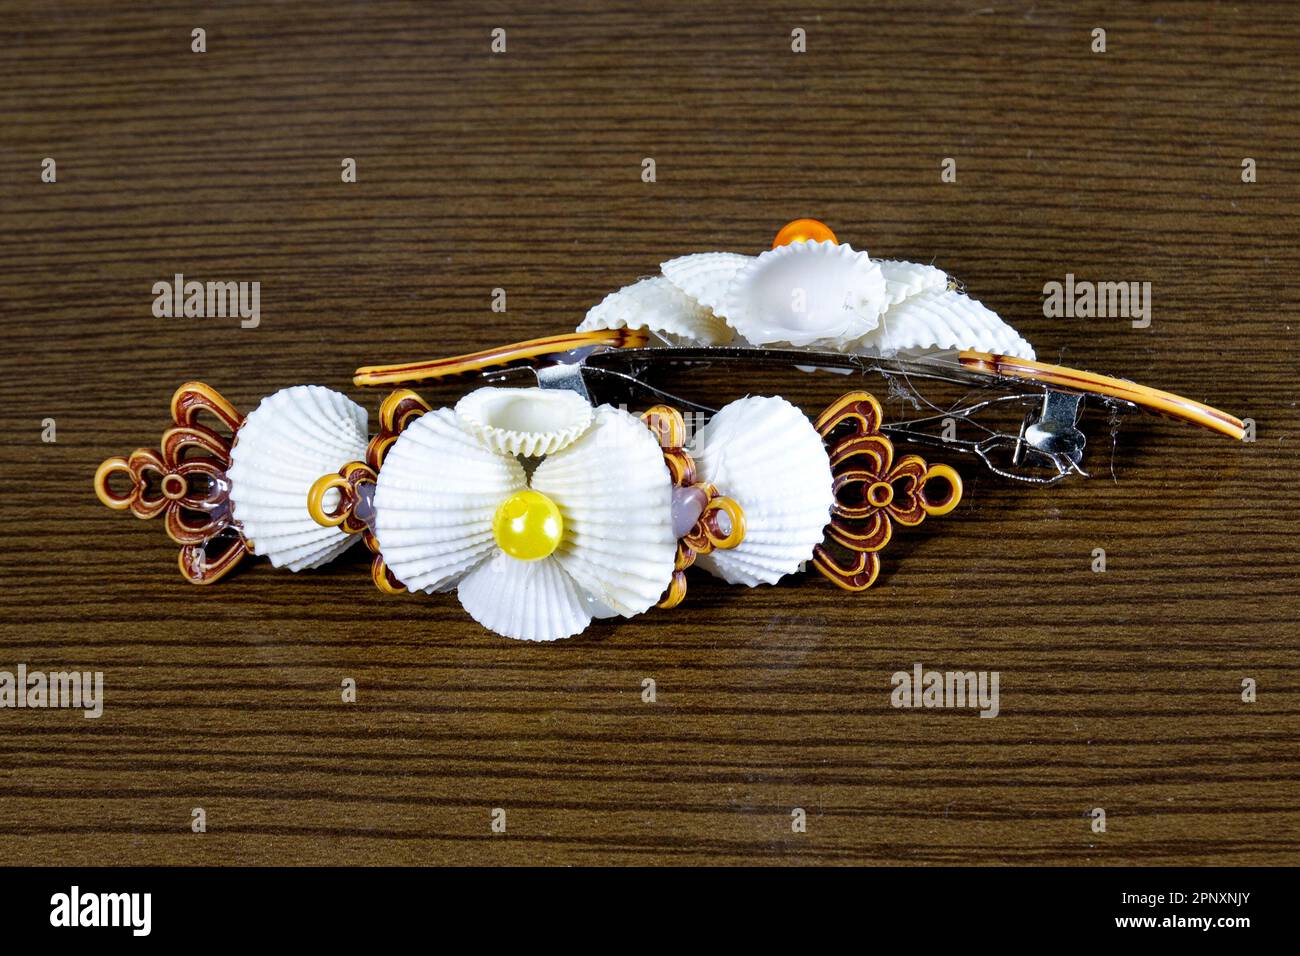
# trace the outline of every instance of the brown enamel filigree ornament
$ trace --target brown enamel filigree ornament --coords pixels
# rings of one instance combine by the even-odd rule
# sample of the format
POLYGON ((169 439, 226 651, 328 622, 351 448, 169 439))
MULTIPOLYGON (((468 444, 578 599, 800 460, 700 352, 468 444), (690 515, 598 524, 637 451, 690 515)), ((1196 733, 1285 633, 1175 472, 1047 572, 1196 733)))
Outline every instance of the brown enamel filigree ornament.
POLYGON ((365 461, 348 462, 336 473, 323 476, 312 485, 307 498, 308 512, 319 525, 337 528, 350 534, 363 534, 366 545, 374 556, 371 567, 372 580, 378 589, 389 594, 404 593, 406 589, 387 567, 380 553, 378 541, 371 527, 373 520, 373 494, 378 474, 388 451, 407 426, 432 409, 426 401, 411 389, 398 389, 389 394, 382 403, 379 412, 379 430, 369 441, 365 461), (329 505, 331 496, 338 499, 329 505))
POLYGON ((958 472, 944 464, 931 465, 913 453, 896 459, 892 441, 880 431, 883 413, 879 402, 868 392, 852 392, 841 397, 821 414, 814 424, 827 445, 833 478, 834 502, 826 541, 814 550, 814 566, 828 579, 845 590, 860 591, 872 586, 880 570, 879 553, 890 543, 894 524, 916 527, 927 517, 949 514, 961 500, 962 484, 958 472))
POLYGON ((188 382, 175 391, 171 403, 172 426, 163 432, 158 450, 139 448, 126 457, 112 457, 101 463, 94 477, 94 489, 101 503, 114 510, 130 510, 137 518, 150 519, 162 514, 167 534, 181 546, 178 558, 179 569, 189 583, 211 584, 230 572, 249 551, 248 543, 233 525, 226 478, 234 436, 243 421, 242 415, 216 390, 201 382, 188 382), (196 422, 199 415, 205 411, 231 432, 229 437, 196 422), (111 484, 116 477, 124 477, 131 483, 128 492, 115 491, 111 484))
POLYGON ((736 500, 720 495, 714 484, 698 481, 694 460, 686 448, 688 437, 685 421, 679 410, 667 405, 656 405, 642 414, 641 418, 659 442, 674 486, 674 512, 676 521, 680 511, 686 514, 678 542, 672 581, 658 607, 671 608, 681 603, 687 591, 686 571, 700 555, 719 549, 733 549, 743 541, 746 527, 743 509, 736 500), (684 527, 693 518, 693 523, 684 527))

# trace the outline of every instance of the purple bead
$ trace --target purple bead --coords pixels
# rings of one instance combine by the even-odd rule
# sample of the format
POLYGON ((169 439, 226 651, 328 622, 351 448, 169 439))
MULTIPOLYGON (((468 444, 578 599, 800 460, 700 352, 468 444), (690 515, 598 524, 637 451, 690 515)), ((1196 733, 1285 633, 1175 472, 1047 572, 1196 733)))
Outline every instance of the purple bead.
POLYGON ((699 519, 708 500, 707 495, 697 487, 674 487, 671 511, 673 532, 675 537, 680 538, 689 532, 699 519))

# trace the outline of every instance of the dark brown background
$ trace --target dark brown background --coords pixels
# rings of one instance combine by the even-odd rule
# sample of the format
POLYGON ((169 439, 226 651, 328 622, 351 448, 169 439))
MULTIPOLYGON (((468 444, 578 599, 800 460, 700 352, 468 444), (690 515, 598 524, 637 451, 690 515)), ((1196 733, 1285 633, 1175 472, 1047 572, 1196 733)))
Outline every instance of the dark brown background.
MULTIPOLYGON (((1288 4, 904 4, 767 6, 736 4, 360 4, 353 6, 36 3, 0 9, 0 301, 4 337, 0 668, 104 670, 107 708, 98 722, 67 711, 0 711, 0 863, 242 863, 1269 863, 1300 862, 1300 658, 1297 654, 1297 248, 1300 9, 1288 4), (572 328, 599 297, 689 250, 761 251, 785 220, 814 215, 874 255, 937 262, 1021 329, 1041 355, 1189 394, 1259 422, 1253 446, 1158 420, 1134 421, 1111 480, 1099 451, 1098 477, 1039 492, 1006 485, 966 464, 967 496, 957 513, 896 540, 876 588, 851 598, 812 578, 744 592, 695 575, 687 604, 544 647, 513 643, 478 629, 451 596, 386 598, 370 586, 363 554, 300 576, 255 563, 211 590, 183 585, 163 531, 98 506, 89 479, 101 458, 157 441, 175 385, 199 377, 246 409, 278 387, 310 381, 348 390, 355 365, 453 353, 572 328), (889 676, 914 664, 1001 671, 1002 715, 891 709, 889 676), (262 323, 152 318, 152 283, 173 275, 262 282, 262 323), (1042 317, 1042 285, 1070 271, 1084 279, 1151 281, 1154 323, 1042 317), (489 55, 489 31, 508 29, 508 54, 489 55), (508 809, 508 834, 489 833, 490 808, 508 809), (509 289, 509 315, 489 311, 494 286, 509 289), (188 52, 192 27, 208 29, 208 53, 188 52), (339 182, 343 156, 358 159, 359 183, 339 182), (1094 835, 1085 812, 1104 806, 1109 830, 1094 835), (360 682, 356 706, 338 699, 343 677, 360 682), (44 156, 58 159, 58 184, 39 182, 44 156), (790 808, 807 808, 808 833, 791 833, 790 808), (808 54, 789 52, 793 27, 808 30, 808 54), (942 157, 957 158, 958 183, 940 183, 942 157), (1257 159, 1259 183, 1241 183, 1241 158, 1257 159), (1242 677, 1259 681, 1259 702, 1240 702, 1242 677), (190 833, 190 808, 202 806, 210 832, 190 833), (1089 52, 1094 26, 1108 30, 1108 53, 1089 52), (44 417, 57 418, 57 445, 39 440, 44 417), (1109 572, 1089 571, 1094 547, 1107 549, 1109 572), (658 681, 658 703, 640 702, 644 677, 658 681), (658 161, 658 183, 640 181, 645 156, 658 161)), ((734 385, 803 396, 827 384, 788 376, 734 385)))

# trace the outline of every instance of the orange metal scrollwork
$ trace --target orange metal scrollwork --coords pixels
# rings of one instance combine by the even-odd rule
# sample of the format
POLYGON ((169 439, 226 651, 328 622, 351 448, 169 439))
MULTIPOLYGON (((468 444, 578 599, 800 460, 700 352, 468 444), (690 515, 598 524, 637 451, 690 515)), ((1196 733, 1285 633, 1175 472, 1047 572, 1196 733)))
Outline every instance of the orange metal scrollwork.
POLYGON ((380 469, 388 450, 409 424, 431 410, 431 406, 412 389, 396 389, 386 396, 379 409, 380 430, 371 438, 368 446, 366 461, 376 473, 380 469))

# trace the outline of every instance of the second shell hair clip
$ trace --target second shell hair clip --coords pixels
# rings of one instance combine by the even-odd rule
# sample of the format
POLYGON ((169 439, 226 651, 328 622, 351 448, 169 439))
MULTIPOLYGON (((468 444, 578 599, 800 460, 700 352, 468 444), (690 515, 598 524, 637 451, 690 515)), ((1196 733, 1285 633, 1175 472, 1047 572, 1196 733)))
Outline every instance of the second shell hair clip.
POLYGON ((281 389, 245 415, 208 385, 188 382, 177 390, 159 446, 104 461, 94 476, 95 493, 106 506, 162 522, 179 549, 180 573, 193 584, 213 584, 252 554, 294 571, 317 567, 364 540, 376 586, 387 593, 452 591, 479 624, 505 637, 546 642, 579 634, 596 618, 627 617, 683 603, 692 567, 743 587, 771 584, 809 567, 842 590, 865 591, 875 582, 893 534, 951 513, 962 500, 959 470, 900 448, 905 443, 968 459, 1009 480, 1044 485, 1086 474, 1086 419, 1100 412, 1110 432, 1129 411, 1148 410, 1240 440, 1242 421, 1199 402, 1116 378, 1039 362, 1026 339, 934 266, 876 259, 841 242, 820 222, 799 219, 779 232, 771 250, 755 255, 709 251, 666 261, 658 274, 612 292, 572 332, 447 358, 357 369, 356 385, 391 387, 371 433, 364 408, 338 391, 308 384, 281 389), (657 373, 684 366, 731 377, 745 366, 852 373, 855 386, 810 416, 779 395, 748 395, 716 409, 673 394, 656 383, 657 373), (435 408, 407 386, 457 377, 479 380, 455 405, 435 408), (906 413, 889 420, 875 393, 902 398, 906 413))

